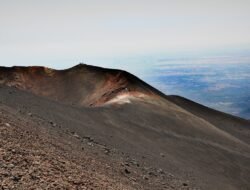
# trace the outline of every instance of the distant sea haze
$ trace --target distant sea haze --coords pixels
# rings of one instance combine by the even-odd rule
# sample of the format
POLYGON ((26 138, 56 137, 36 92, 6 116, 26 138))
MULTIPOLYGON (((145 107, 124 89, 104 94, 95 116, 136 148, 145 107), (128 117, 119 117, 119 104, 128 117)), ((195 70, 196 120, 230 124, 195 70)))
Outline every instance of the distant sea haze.
POLYGON ((222 56, 218 57, 188 58, 189 59, 182 58, 160 59, 154 64, 156 65, 149 75, 144 79, 149 83, 167 94, 173 94, 182 96, 207 106, 230 114, 248 119, 250 119, 250 57, 246 56, 235 57, 222 56))

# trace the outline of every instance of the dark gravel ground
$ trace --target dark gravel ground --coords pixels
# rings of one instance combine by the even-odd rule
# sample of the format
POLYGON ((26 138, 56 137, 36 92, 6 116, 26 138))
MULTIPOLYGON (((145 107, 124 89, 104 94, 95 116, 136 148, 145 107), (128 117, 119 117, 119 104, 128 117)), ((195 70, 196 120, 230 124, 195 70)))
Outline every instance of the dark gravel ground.
POLYGON ((178 179, 160 169, 148 167, 124 154, 119 153, 119 151, 110 149, 107 146, 96 143, 91 137, 82 138, 75 133, 58 129, 57 124, 39 118, 29 113, 24 114, 25 110, 17 112, 1 104, 0 107, 0 186, 2 190, 13 189, 78 189, 168 189, 191 189, 190 185, 186 182, 178 179))

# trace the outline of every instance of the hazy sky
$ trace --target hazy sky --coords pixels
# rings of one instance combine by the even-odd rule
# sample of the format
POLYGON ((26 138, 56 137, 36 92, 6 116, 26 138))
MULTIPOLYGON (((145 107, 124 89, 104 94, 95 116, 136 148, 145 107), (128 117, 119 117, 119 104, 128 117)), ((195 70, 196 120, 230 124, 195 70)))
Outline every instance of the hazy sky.
POLYGON ((138 54, 151 54, 161 52, 175 52, 189 50, 195 51, 203 49, 229 48, 232 47, 250 47, 250 0, 125 0, 30 0, 0 0, 0 65, 35 65, 40 64, 53 67, 60 68, 75 64, 80 61, 96 59, 106 56, 124 56, 138 54))

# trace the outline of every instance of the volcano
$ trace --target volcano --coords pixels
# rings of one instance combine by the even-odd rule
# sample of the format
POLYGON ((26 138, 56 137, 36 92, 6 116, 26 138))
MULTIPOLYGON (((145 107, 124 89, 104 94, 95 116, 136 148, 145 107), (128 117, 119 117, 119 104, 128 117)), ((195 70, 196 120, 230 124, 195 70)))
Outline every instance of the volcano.
MULTIPOLYGON (((44 156, 50 157, 56 163, 45 165, 43 160, 39 157, 37 165, 27 166, 27 171, 31 169, 45 171, 59 164, 56 158, 65 159, 63 163, 64 172, 59 169, 52 170, 53 176, 50 178, 43 173, 36 174, 35 179, 30 178, 29 172, 24 172, 18 180, 10 173, 21 168, 19 162, 11 168, 3 169, 0 178, 3 182, 1 186, 28 187, 33 186, 39 188, 47 187, 52 184, 51 178, 58 179, 52 183, 58 186, 82 189, 86 188, 101 189, 225 189, 249 189, 250 163, 250 121, 214 110, 179 96, 166 95, 151 86, 135 76, 125 71, 80 64, 74 67, 64 70, 58 70, 42 67, 0 67, 0 97, 1 119, 1 129, 8 131, 0 134, 2 140, 0 149, 5 152, 0 155, 8 155, 9 149, 12 156, 18 155, 17 151, 11 152, 18 143, 20 152, 25 149, 36 152, 45 152, 44 156), (70 182, 66 176, 67 172, 78 177, 80 182, 70 182), (83 169, 76 166, 85 167, 86 173, 82 174, 83 169), (40 145, 35 146, 27 145, 28 142, 40 145), (95 159, 96 165, 88 160, 95 159), (28 134, 23 132, 28 130, 28 134), (10 146, 11 142, 14 147, 10 146), (89 182, 81 182, 85 180, 89 182)), ((1 156, 4 164, 8 165, 11 160, 1 156)), ((24 159, 24 155, 18 159, 24 159)))

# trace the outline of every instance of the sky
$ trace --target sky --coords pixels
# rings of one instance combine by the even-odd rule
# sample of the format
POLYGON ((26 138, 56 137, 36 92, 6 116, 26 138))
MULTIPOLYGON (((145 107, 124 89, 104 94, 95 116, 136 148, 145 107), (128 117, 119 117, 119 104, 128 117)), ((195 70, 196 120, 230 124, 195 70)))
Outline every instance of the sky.
MULTIPOLYGON (((122 67, 124 63, 113 63, 117 60, 140 55, 171 54, 178 52, 192 52, 221 49, 250 49, 250 0, 244 0, 125 0, 41 0, 0 0, 0 65, 10 66, 15 65, 42 65, 59 69, 69 67, 81 62, 85 62, 89 64, 112 67, 122 67)), ((137 68, 130 64, 128 69, 132 70, 137 68)))

